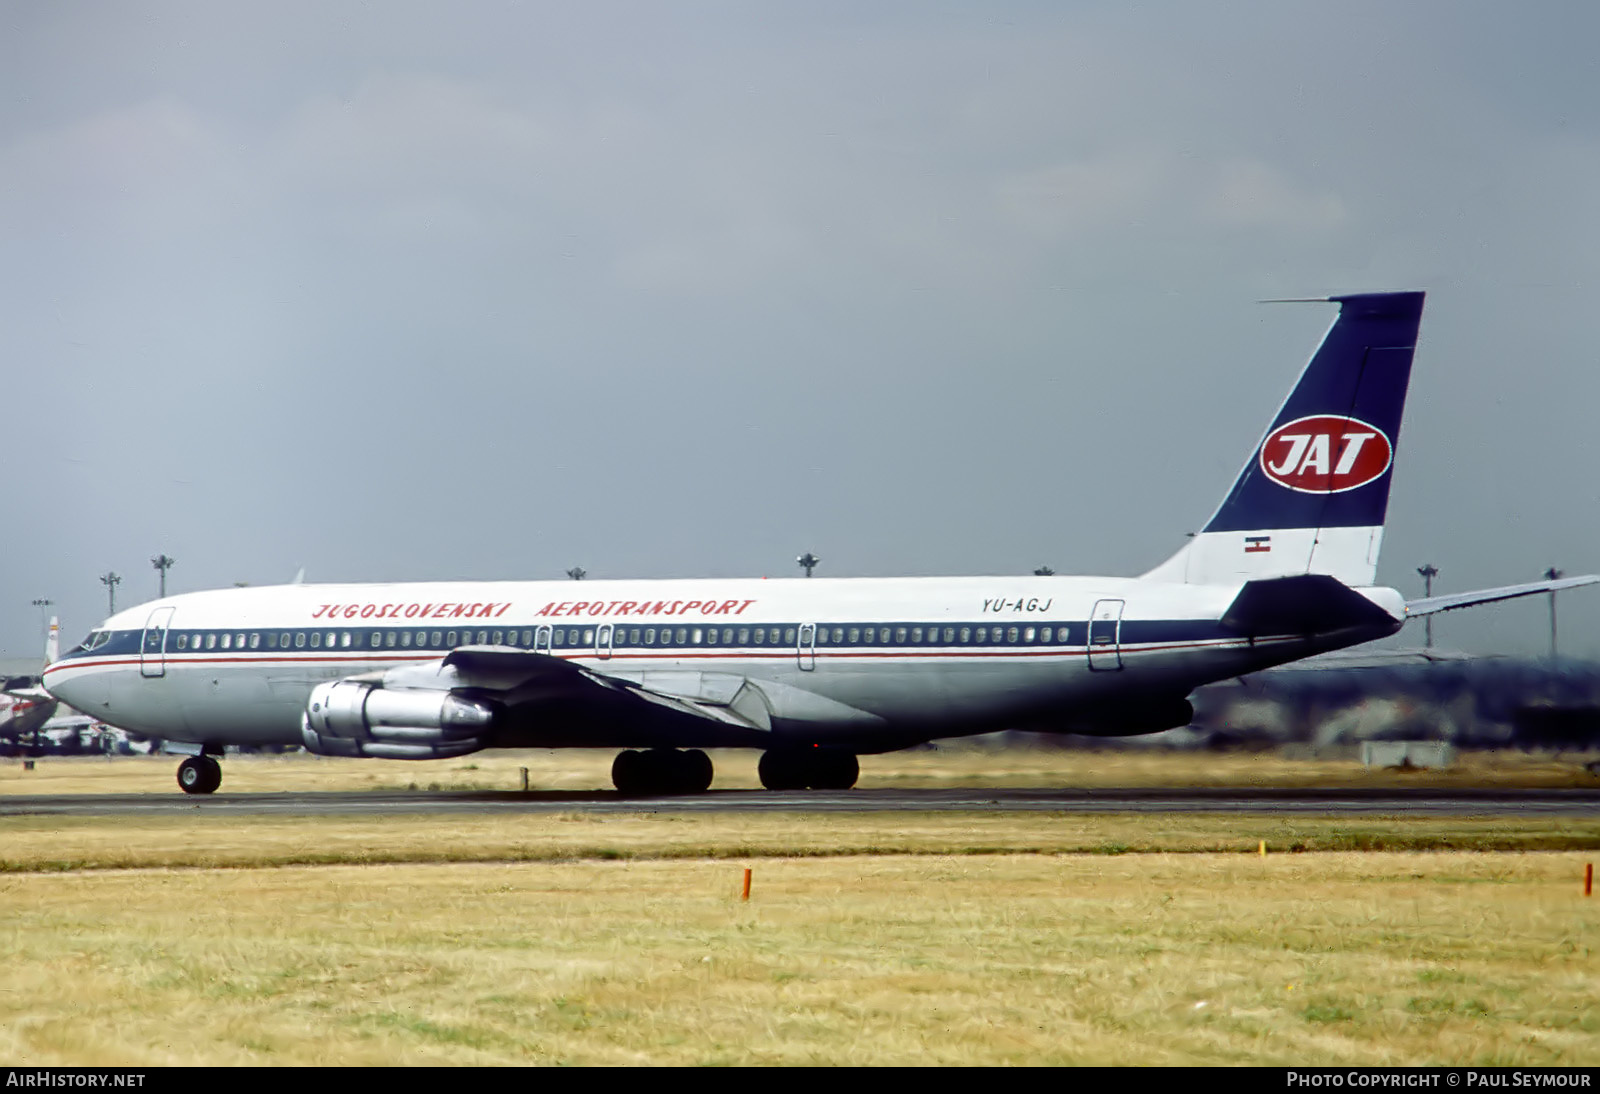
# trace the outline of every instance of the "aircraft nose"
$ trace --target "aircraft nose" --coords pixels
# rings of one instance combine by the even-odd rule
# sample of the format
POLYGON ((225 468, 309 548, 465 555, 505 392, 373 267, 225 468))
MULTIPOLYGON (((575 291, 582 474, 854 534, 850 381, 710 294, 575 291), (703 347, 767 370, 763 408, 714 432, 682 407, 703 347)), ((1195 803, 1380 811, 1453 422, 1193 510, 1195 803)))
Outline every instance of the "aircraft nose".
POLYGON ((46 691, 57 700, 85 713, 96 708, 104 708, 108 700, 108 689, 103 673, 81 669, 74 672, 47 673, 42 682, 46 691))

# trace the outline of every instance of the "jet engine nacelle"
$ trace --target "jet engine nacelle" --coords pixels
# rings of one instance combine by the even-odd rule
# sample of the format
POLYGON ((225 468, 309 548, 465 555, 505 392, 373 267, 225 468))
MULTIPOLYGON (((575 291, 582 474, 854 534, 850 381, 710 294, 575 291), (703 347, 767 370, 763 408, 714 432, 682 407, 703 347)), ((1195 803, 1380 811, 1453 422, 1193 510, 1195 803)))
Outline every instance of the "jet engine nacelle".
POLYGON ((497 708, 485 701, 461 696, 447 690, 391 689, 360 681, 340 680, 318 685, 312 692, 302 719, 302 740, 308 751, 323 755, 409 759, 435 759, 463 755, 485 747, 497 708))

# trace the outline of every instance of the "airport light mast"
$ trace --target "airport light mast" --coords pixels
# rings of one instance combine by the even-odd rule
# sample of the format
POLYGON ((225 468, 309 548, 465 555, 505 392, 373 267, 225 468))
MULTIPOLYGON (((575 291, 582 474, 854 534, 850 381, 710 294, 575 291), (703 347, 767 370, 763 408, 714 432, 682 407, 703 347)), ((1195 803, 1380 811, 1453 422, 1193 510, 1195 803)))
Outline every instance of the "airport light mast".
POLYGON ((31 601, 32 605, 40 609, 41 621, 41 626, 44 637, 48 640, 48 614, 47 609, 54 605, 54 601, 47 598, 37 598, 31 601))
POLYGON ((566 571, 567 576, 573 580, 577 581, 582 580, 587 576, 587 571, 578 565, 566 571))
POLYGON ((175 559, 167 556, 163 553, 151 559, 152 566, 159 572, 159 597, 165 598, 165 587, 167 572, 175 563, 175 559))
MULTIPOLYGON (((1553 662, 1557 656, 1557 623, 1556 594, 1553 589, 1549 594, 1550 632, 1550 656, 1553 662)), ((1565 575, 1563 571, 1552 566, 1546 570, 1543 576, 1547 579, 1553 581, 1558 580, 1565 575)))
POLYGON ((1056 573, 1052 567, 1045 565, 1037 568, 1033 570, 1033 576, 1052 576, 1056 573))
POLYGON ((107 574, 101 575, 99 579, 108 589, 109 607, 108 615, 115 615, 115 588, 122 580, 121 576, 110 570, 107 574))
MULTIPOLYGON (((1430 563, 1416 569, 1423 578, 1425 583, 1425 597, 1431 597, 1432 580, 1439 572, 1438 568, 1430 563)), ((1425 616, 1425 648, 1431 649, 1433 645, 1432 626, 1432 615, 1425 616)))
POLYGON ((820 564, 822 560, 809 551, 798 557, 796 561, 799 566, 804 569, 806 578, 810 578, 816 566, 820 564))

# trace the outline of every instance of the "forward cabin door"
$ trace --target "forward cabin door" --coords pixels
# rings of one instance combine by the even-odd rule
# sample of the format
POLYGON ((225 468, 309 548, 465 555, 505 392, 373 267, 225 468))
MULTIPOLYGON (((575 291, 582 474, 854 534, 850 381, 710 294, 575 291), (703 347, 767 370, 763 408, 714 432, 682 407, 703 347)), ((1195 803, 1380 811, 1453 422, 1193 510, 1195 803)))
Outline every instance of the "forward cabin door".
POLYGON ((1120 670, 1123 666, 1120 650, 1120 624, 1125 601, 1119 599, 1098 600, 1093 607, 1088 627, 1088 664, 1090 669, 1096 671, 1107 671, 1120 670))
POLYGON ((596 654, 599 659, 608 659, 612 656, 613 636, 613 626, 609 624, 603 624, 596 630, 596 654))
POLYGON ((144 677, 163 677, 165 673, 164 656, 168 631, 175 608, 169 606, 155 608, 148 617, 141 641, 141 672, 144 677))
POLYGON ((810 671, 814 670, 815 664, 815 651, 816 625, 807 623, 800 626, 797 643, 797 653, 798 665, 801 670, 810 671))

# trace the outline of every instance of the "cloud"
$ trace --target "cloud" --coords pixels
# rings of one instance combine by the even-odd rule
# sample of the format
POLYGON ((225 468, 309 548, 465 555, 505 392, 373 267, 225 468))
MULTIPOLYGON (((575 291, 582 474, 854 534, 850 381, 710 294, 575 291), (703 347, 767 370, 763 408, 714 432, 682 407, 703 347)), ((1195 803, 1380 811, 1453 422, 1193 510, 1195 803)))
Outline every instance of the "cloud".
POLYGON ((1228 231, 1243 227, 1263 227, 1315 234, 1330 231, 1348 219, 1344 203, 1335 193, 1295 181, 1288 172, 1258 159, 1236 158, 1208 162, 1168 149, 1143 144, 1000 177, 994 188, 999 215, 1021 228, 1060 239, 1117 232, 1133 225, 1160 223, 1177 227, 1200 227, 1228 231))

